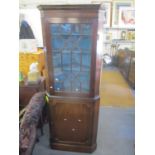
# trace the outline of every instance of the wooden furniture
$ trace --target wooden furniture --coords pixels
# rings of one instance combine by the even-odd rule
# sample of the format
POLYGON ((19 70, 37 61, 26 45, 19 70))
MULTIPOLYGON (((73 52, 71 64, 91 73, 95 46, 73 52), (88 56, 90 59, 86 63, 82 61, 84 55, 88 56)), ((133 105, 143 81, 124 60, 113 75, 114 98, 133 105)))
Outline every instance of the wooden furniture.
POLYGON ((127 50, 123 49, 125 50, 120 50, 116 53, 118 53, 118 66, 122 74, 132 87, 134 88, 135 84, 135 52, 133 51, 127 50))
POLYGON ((32 96, 36 93, 40 91, 44 91, 45 89, 45 78, 42 77, 40 82, 37 84, 28 84, 26 80, 24 83, 23 83, 19 85, 19 108, 21 109, 25 107, 29 102, 32 96))
POLYGON ((132 87, 135 88, 135 57, 131 57, 130 66, 128 80, 129 82, 132 87))
POLYGON ((102 20, 103 18, 99 10, 100 5, 58 5, 48 6, 44 5, 37 7, 40 9, 42 22, 44 46, 46 47, 46 62, 47 80, 46 87, 49 98, 50 138, 50 146, 54 149, 84 152, 91 152, 95 150, 96 146, 96 141, 98 121, 99 101, 100 101, 99 94, 100 73, 101 67, 101 59, 100 61, 102 50, 103 39, 102 32, 103 27, 102 20), (101 18, 101 20, 97 19, 101 18))
POLYGON ((43 129, 43 125, 41 121, 42 116, 42 112, 45 105, 45 92, 37 92, 39 93, 35 93, 29 102, 29 103, 26 107, 25 112, 23 116, 19 127, 20 127, 19 138, 19 149, 20 155, 32 155, 33 149, 38 138, 37 133, 37 129, 38 125, 42 125, 40 127, 42 135, 43 129))

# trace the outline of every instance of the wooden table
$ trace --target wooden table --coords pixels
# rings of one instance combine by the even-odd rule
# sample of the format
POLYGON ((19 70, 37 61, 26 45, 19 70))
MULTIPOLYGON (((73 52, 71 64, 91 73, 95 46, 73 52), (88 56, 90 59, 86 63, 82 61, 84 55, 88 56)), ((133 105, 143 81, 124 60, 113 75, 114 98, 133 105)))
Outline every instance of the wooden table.
POLYGON ((135 53, 134 51, 126 50, 119 50, 118 53, 118 66, 121 72, 127 81, 130 85, 130 86, 134 88, 135 86, 135 53))
POLYGON ((28 82, 26 81, 23 83, 19 85, 19 108, 20 110, 24 108, 29 102, 32 96, 36 93, 40 91, 44 91, 45 89, 45 78, 43 77, 41 77, 41 79, 39 83, 37 84, 28 84, 28 82))

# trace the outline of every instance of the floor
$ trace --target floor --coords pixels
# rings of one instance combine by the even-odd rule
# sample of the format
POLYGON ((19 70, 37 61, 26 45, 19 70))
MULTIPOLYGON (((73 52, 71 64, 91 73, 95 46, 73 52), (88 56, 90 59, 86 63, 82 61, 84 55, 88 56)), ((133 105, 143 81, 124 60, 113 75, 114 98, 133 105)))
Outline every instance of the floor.
MULTIPOLYGON (((95 155, 134 155, 134 108, 125 108, 107 107, 102 106, 100 107, 99 124, 98 132, 97 145, 97 149, 92 153, 90 154, 95 155)), ((36 144, 33 153, 33 155, 88 155, 88 153, 78 153, 63 151, 53 150, 49 148, 49 144, 48 125, 44 125, 44 135, 40 137, 40 142, 36 144)))
POLYGON ((101 99, 100 104, 106 106, 126 107, 133 107, 134 105, 134 98, 133 91, 130 87, 127 82, 122 75, 118 69, 119 68, 113 67, 107 67, 109 68, 104 68, 101 75, 100 93, 100 97, 101 99))

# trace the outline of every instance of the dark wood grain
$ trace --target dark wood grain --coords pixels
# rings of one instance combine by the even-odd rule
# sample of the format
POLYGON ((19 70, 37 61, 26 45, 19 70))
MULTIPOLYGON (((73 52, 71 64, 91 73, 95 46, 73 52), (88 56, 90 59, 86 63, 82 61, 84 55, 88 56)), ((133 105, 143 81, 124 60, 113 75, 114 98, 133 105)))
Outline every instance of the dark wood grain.
POLYGON ((36 93, 40 91, 44 91, 45 89, 45 80, 46 79, 42 78, 41 82, 37 84, 32 84, 32 85, 24 83, 19 85, 19 105, 21 109, 25 107, 29 102, 32 96, 36 93))
POLYGON ((68 10, 66 11, 71 10, 79 10, 77 11, 84 10, 91 10, 92 11, 93 10, 98 11, 99 7, 100 9, 100 4, 82 4, 84 5, 80 4, 82 5, 39 5, 38 8, 40 10, 51 10, 49 11, 54 10, 68 10))
POLYGON ((135 57, 135 53, 134 51, 126 50, 119 50, 118 53, 118 66, 122 74, 126 80, 130 85, 130 86, 134 88, 135 86, 135 59, 134 61, 135 57))
POLYGON ((56 97, 58 98, 51 99, 49 103, 50 114, 49 112, 49 114, 51 119, 50 120, 51 138, 50 136, 51 144, 52 148, 57 148, 57 144, 59 147, 59 144, 63 144, 64 148, 62 149, 66 150, 70 149, 66 146, 71 145, 75 145, 82 146, 80 150, 77 149, 78 147, 73 151, 79 151, 84 149, 85 148, 85 152, 91 151, 86 149, 87 148, 91 147, 90 148, 94 145, 96 145, 97 128, 98 120, 99 99, 100 98, 93 99, 73 98, 60 97, 62 98, 56 97))

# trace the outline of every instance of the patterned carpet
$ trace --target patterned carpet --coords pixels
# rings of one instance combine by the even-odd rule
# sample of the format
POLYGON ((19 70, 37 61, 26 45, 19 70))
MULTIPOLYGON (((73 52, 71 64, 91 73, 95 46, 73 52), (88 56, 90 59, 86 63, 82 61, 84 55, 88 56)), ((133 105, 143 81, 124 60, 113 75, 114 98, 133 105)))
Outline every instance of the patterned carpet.
POLYGON ((117 68, 113 68, 115 69, 103 69, 101 76, 100 94, 101 99, 100 104, 105 106, 109 106, 126 107, 133 107, 134 105, 134 96, 133 92, 124 78, 117 68))

